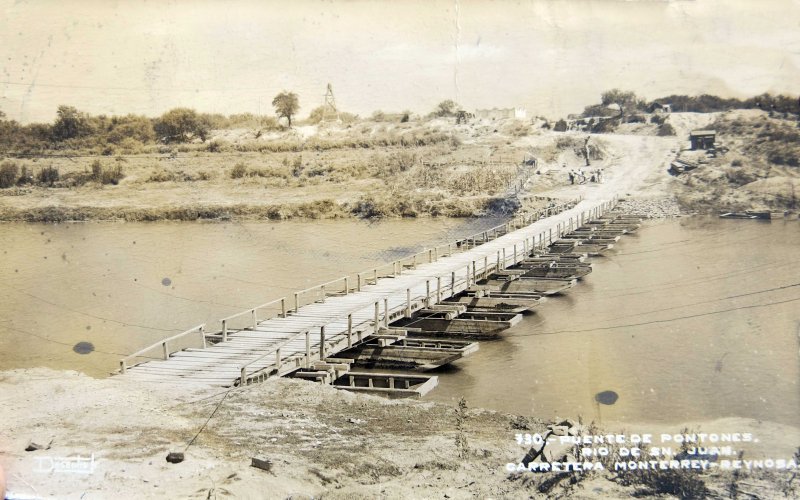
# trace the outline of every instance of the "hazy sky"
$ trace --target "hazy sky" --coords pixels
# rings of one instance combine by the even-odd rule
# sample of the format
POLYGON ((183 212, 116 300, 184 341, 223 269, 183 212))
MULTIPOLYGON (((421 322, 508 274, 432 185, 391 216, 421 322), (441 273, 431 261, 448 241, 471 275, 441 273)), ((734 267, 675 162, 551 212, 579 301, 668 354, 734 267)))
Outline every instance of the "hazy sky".
POLYGON ((714 93, 730 96, 747 96, 769 91, 797 94, 800 75, 800 0, 699 0, 691 1, 553 0, 506 2, 482 0, 422 1, 194 1, 140 0, 0 1, 0 110, 19 121, 52 121, 58 104, 69 104, 92 113, 157 115, 172 107, 187 106, 210 112, 273 112, 270 102, 283 88, 299 93, 302 117, 321 103, 327 81, 332 83, 340 109, 368 116, 373 110, 429 112, 442 99, 455 99, 466 108, 524 106, 528 112, 552 117, 581 110, 586 105, 598 101, 601 91, 618 86, 652 99, 669 93, 714 93))

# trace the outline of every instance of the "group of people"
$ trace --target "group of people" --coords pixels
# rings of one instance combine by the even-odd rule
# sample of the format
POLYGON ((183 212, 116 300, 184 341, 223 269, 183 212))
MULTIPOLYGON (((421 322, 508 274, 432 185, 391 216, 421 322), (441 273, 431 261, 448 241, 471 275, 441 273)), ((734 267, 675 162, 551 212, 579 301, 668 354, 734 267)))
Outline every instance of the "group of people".
POLYGON ((584 184, 588 181, 594 183, 594 182, 601 183, 603 182, 603 170, 601 169, 592 170, 585 173, 582 168, 577 170, 571 170, 568 175, 569 180, 571 184, 584 184))

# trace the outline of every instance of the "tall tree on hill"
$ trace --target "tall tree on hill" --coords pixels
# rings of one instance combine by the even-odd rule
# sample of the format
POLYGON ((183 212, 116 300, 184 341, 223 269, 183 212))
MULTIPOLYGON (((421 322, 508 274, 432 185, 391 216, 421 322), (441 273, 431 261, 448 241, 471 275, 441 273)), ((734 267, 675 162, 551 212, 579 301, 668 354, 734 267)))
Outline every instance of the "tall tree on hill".
POLYGON ((275 97, 272 102, 278 116, 287 118, 289 127, 292 127, 292 117, 298 112, 300 108, 298 96, 292 92, 283 91, 276 96, 275 97))

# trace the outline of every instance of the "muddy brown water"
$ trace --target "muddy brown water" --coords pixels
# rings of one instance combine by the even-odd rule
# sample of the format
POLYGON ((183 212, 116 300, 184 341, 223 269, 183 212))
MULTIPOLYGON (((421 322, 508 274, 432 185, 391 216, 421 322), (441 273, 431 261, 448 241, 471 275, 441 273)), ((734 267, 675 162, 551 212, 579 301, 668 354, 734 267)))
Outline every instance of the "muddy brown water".
POLYGON ((469 404, 545 418, 582 416, 586 421, 677 423, 729 417, 742 417, 800 426, 800 338, 800 223, 796 221, 740 221, 709 218, 692 218, 648 223, 635 236, 623 237, 607 257, 594 259, 594 272, 563 296, 550 299, 505 334, 502 341, 481 343, 480 351, 440 374, 439 386, 429 396, 434 400, 455 402, 463 395, 469 404))
MULTIPOLYGON (((482 342, 479 352, 438 373, 439 385, 427 398, 450 403, 464 396, 470 405, 541 417, 566 416, 604 421, 673 423, 727 417, 742 417, 798 425, 800 409, 798 338, 800 331, 800 285, 797 253, 800 248, 799 221, 735 221, 704 218, 649 222, 636 236, 624 237, 607 257, 596 259, 594 272, 564 296, 548 300, 496 342, 482 342)), ((0 261, 0 365, 1 369, 40 366, 83 371, 93 376, 104 376, 116 368, 119 357, 168 335, 348 273, 360 271, 500 223, 499 219, 429 219, 374 222, 346 221, 260 223, 40 224, 0 224, 3 245, 0 261)))
POLYGON ((502 224, 502 218, 408 220, 238 223, 167 223, 0 224, 0 361, 0 369, 42 366, 83 371, 93 376, 105 376, 117 367, 119 358, 165 337, 204 323, 219 329, 218 319, 306 288, 391 261, 502 224))

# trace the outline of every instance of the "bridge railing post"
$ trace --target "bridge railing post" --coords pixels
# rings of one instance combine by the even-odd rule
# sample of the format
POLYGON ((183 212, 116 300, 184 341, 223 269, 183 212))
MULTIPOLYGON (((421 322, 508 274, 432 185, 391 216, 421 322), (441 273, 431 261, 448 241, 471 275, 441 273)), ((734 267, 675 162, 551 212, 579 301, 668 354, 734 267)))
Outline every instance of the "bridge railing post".
POLYGON ((405 315, 407 319, 411 317, 411 292, 410 288, 406 288, 406 311, 405 315))
POLYGON ((384 297, 384 327, 388 329, 389 325, 389 315, 388 297, 384 297))
POLYGON ((324 359, 325 357, 325 344, 326 340, 325 333, 325 326, 321 326, 320 329, 320 360, 324 359))
POLYGON ((348 317, 347 330, 347 342, 348 348, 352 347, 352 330, 353 324, 352 313, 349 313, 347 319, 348 317))
POLYGON ((310 330, 305 330, 305 348, 306 352, 305 363, 305 367, 306 369, 310 368, 311 357, 310 338, 310 330))
POLYGON ((228 334, 227 327, 227 320, 223 318, 222 323, 222 342, 226 342, 227 340, 227 332, 228 334))

